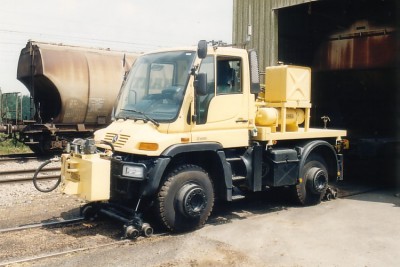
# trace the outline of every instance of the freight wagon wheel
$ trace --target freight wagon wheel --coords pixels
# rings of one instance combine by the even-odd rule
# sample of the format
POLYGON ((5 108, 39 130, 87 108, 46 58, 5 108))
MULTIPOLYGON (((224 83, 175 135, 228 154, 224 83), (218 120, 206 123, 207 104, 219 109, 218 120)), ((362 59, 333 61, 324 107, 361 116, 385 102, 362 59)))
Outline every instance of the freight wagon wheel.
POLYGON ((200 167, 193 165, 185 165, 177 168, 171 172, 158 193, 157 204, 158 214, 165 227, 172 231, 178 232, 196 229, 204 225, 210 214, 214 203, 214 192, 212 183, 207 173, 200 167))
POLYGON ((301 172, 301 178, 298 184, 294 185, 294 194, 297 201, 302 205, 314 205, 320 203, 325 194, 328 187, 328 174, 325 161, 319 156, 315 155, 310 155, 307 159, 301 172))
POLYGON ((32 151, 34 153, 37 155, 41 155, 45 153, 44 150, 44 149, 41 145, 37 144, 35 145, 29 145, 29 147, 32 151))
POLYGON ((50 140, 46 139, 42 140, 37 144, 33 144, 29 145, 29 147, 32 151, 34 153, 37 155, 45 155, 51 153, 52 151, 50 148, 50 140))

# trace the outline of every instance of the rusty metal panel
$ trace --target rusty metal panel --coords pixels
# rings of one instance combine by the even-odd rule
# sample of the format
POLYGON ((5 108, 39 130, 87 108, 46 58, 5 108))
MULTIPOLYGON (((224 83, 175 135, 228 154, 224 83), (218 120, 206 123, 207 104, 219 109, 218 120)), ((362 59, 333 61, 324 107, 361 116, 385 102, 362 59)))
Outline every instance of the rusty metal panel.
MULTIPOLYGON (((382 27, 368 25, 366 27, 360 26, 360 22, 356 22, 353 27, 331 35, 325 40, 318 40, 320 47, 315 47, 313 67, 321 69, 345 69, 386 67, 394 66, 397 52, 395 52, 400 50, 396 36, 395 29, 391 28, 387 25, 382 27)), ((252 25, 252 33, 251 40, 246 47, 256 49, 258 53, 261 69, 266 66, 276 65, 278 58, 278 48, 282 48, 283 43, 278 44, 278 17, 285 9, 293 6, 304 5, 319 3, 329 3, 334 5, 334 1, 302 0, 273 0, 269 1, 261 0, 233 0, 233 43, 238 44, 245 43, 247 36, 247 29, 248 25, 252 25)), ((296 40, 290 40, 293 44, 296 40)))
POLYGON ((370 25, 368 21, 358 21, 352 25, 349 29, 331 35, 321 44, 314 57, 315 61, 313 65, 316 70, 336 70, 359 69, 367 69, 389 67, 394 67, 396 63, 396 55, 400 48, 398 44, 396 46, 396 30, 391 27, 378 27, 370 25))
POLYGON ((38 119, 47 122, 76 124, 80 123, 91 124, 106 123, 110 121, 111 111, 123 80, 125 72, 133 63, 137 56, 136 54, 89 48, 34 42, 30 41, 24 49, 22 49, 18 65, 17 77, 29 90, 34 100, 36 109, 40 111, 38 119), (122 65, 125 56, 126 67, 122 65))

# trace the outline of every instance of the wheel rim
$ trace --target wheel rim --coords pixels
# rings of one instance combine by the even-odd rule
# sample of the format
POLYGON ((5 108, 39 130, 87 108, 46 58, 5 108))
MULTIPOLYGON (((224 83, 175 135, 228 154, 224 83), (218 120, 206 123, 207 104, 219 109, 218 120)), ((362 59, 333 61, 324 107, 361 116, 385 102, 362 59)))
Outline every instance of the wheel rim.
POLYGON ((309 187, 313 193, 318 194, 322 193, 326 188, 328 184, 328 176, 326 172, 322 169, 317 167, 314 167, 309 169, 306 176, 307 178, 307 182, 309 185, 309 187))
POLYGON ((188 184, 183 186, 180 190, 178 195, 178 199, 179 203, 182 203, 182 210, 185 215, 192 218, 199 217, 206 208, 207 204, 207 197, 205 192, 202 187, 196 184, 188 184))

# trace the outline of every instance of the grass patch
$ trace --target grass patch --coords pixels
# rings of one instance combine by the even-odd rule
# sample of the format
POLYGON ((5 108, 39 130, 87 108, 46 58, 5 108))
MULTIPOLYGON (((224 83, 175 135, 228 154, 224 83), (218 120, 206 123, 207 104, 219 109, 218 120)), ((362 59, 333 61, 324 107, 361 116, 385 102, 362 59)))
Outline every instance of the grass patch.
POLYGON ((16 141, 12 139, 8 139, 6 134, 0 134, 0 155, 4 155, 18 153, 32 153, 31 149, 27 146, 20 142, 16 141))

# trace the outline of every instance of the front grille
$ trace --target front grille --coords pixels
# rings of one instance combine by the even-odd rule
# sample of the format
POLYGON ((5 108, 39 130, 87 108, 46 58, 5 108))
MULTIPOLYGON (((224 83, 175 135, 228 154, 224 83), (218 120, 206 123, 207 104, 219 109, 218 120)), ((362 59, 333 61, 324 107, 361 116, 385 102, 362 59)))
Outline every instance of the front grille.
POLYGON ((143 194, 143 190, 147 185, 149 177, 147 176, 156 163, 156 159, 152 157, 139 156, 135 155, 130 155, 123 153, 116 152, 114 157, 111 160, 111 199, 116 200, 125 200, 134 199, 139 197, 143 194), (146 166, 145 173, 145 180, 136 180, 132 178, 122 176, 123 166, 126 164, 131 164, 142 165, 146 166))
POLYGON ((129 135, 122 134, 110 133, 106 133, 104 140, 113 144, 114 147, 118 148, 122 148, 126 143, 130 137, 129 135), (116 137, 117 136, 119 137, 114 141, 116 137))

